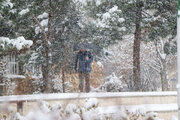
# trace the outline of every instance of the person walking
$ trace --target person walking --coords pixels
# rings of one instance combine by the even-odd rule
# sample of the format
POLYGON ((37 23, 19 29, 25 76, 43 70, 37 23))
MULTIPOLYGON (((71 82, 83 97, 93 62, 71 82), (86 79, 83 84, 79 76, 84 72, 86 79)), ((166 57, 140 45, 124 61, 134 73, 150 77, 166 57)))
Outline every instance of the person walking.
POLYGON ((87 51, 85 48, 81 48, 83 49, 80 49, 78 53, 76 54, 75 61, 75 66, 74 68, 76 73, 78 73, 79 77, 79 88, 80 92, 83 92, 84 86, 84 81, 85 83, 85 91, 88 92, 90 91, 90 76, 91 68, 91 64, 93 60, 93 56, 92 56, 91 52, 87 51))

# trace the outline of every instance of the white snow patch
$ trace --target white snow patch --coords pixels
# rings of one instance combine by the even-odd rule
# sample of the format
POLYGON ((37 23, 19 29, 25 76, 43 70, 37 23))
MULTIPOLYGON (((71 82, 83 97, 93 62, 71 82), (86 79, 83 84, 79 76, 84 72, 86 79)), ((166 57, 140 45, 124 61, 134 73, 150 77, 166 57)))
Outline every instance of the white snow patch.
POLYGON ((76 0, 79 1, 83 6, 87 6, 87 0, 76 0))
POLYGON ((7 0, 5 1, 1 4, 5 7, 6 7, 10 6, 11 9, 13 6, 13 2, 12 4, 10 0, 7 0))
POLYGON ((65 111, 66 113, 70 113, 70 114, 75 112, 77 108, 78 107, 74 104, 68 104, 66 107, 65 111))
POLYGON ((48 13, 44 12, 44 13, 38 16, 37 18, 41 19, 48 18, 48 13))
POLYGON ((45 19, 40 22, 41 26, 46 27, 44 26, 48 26, 48 19, 45 19))
POLYGON ((13 14, 17 12, 17 9, 12 9, 8 12, 14 13, 13 14))
POLYGON ((118 11, 116 10, 120 11, 122 10, 118 10, 118 6, 115 5, 115 6, 110 9, 109 12, 112 13, 118 11))
POLYGON ((19 16, 20 14, 21 16, 29 12, 29 11, 28 7, 27 9, 23 9, 23 10, 19 12, 19 16))
POLYGON ((98 60, 97 64, 99 67, 103 67, 103 64, 99 61, 98 60))
POLYGON ((146 10, 146 11, 149 15, 153 16, 157 11, 156 9, 149 9, 151 10, 146 10))
POLYGON ((16 78, 25 79, 26 77, 22 75, 6 75, 3 77, 11 79, 12 77, 12 79, 16 78))
POLYGON ((96 0, 96 6, 98 6, 102 4, 101 0, 96 0))
POLYGON ((178 15, 180 15, 180 10, 178 10, 178 15))
MULTIPOLYGON (((48 23, 48 19, 43 19, 40 23, 40 25, 45 29, 43 30, 48 31, 48 27, 47 29, 48 23)), ((35 28, 35 33, 37 34, 41 33, 41 30, 39 26, 35 28)))
POLYGON ((180 84, 179 82, 176 86, 177 89, 180 89, 180 84))
POLYGON ((40 105, 39 105, 42 112, 44 113, 48 113, 52 110, 50 110, 50 106, 48 102, 42 101, 39 102, 40 105))
POLYGON ((164 53, 165 54, 160 54, 161 58, 165 60, 166 58, 166 54, 164 53))
POLYGON ((16 113, 14 117, 16 118, 14 119, 21 120, 25 120, 27 119, 19 114, 21 113, 16 113))
POLYGON ((103 19, 105 19, 105 20, 109 18, 110 18, 110 14, 111 13, 107 12, 103 14, 103 19))
POLYGON ((143 120, 150 120, 148 119, 155 120, 163 120, 158 118, 158 114, 154 112, 150 112, 149 114, 148 112, 143 120))
POLYGON ((124 18, 120 18, 117 20, 121 23, 122 23, 126 20, 124 18))
POLYGON ((2 46, 4 49, 5 45, 11 45, 17 49, 20 50, 24 48, 25 47, 29 48, 31 45, 32 47, 33 41, 29 40, 24 40, 26 39, 22 36, 19 37, 15 39, 10 39, 7 37, 0 37, 1 48, 2 46))
POLYGON ((101 15, 102 14, 97 14, 97 16, 101 17, 95 20, 97 21, 93 23, 96 24, 97 27, 107 28, 111 28, 112 27, 110 23, 112 22, 110 21, 121 23, 122 23, 126 20, 123 18, 118 18, 120 13, 122 12, 119 8, 118 10, 118 6, 114 5, 116 6, 114 6, 106 12, 101 15))
POLYGON ((122 31, 126 31, 126 27, 117 28, 119 29, 117 30, 121 32, 122 31))
POLYGON ((172 115, 172 120, 178 120, 177 117, 173 116, 172 115))
POLYGON ((99 120, 100 118, 100 116, 98 108, 98 100, 95 98, 88 98, 90 99, 86 99, 86 101, 84 105, 84 108, 82 108, 82 116, 84 120, 99 120))
POLYGON ((95 98, 89 98, 91 99, 87 99, 85 105, 83 106, 87 109, 89 109, 93 107, 97 107, 98 105, 98 100, 95 98))
POLYGON ((68 104, 65 109, 66 117, 65 119, 68 120, 80 120, 80 116, 78 114, 79 110, 78 112, 78 107, 74 104, 68 104))

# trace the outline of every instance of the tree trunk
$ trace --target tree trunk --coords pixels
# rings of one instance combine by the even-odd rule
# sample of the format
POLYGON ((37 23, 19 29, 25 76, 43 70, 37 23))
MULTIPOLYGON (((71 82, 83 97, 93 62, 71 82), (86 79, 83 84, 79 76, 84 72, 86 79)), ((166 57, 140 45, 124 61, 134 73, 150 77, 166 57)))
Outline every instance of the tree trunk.
POLYGON ((44 83, 44 92, 47 93, 51 93, 52 91, 51 83, 50 76, 50 71, 49 56, 49 49, 47 46, 45 50, 45 56, 46 54, 45 58, 46 56, 46 61, 45 65, 42 65, 42 71, 44 83))
POLYGON ((169 90, 167 77, 166 72, 166 65, 165 61, 162 61, 162 66, 164 67, 162 67, 160 75, 161 75, 161 81, 162 87, 162 91, 166 91, 169 90))
POLYGON ((3 96, 4 94, 4 90, 3 92, 4 85, 2 84, 4 84, 3 80, 3 76, 1 74, 0 76, 0 96, 3 96))
POLYGON ((52 11, 53 7, 52 4, 52 0, 49 0, 49 6, 48 19, 48 38, 49 42, 52 42, 53 40, 53 15, 52 11))
POLYGON ((141 33, 141 26, 140 26, 142 18, 142 4, 141 2, 137 2, 136 4, 137 8, 136 15, 136 23, 135 38, 133 48, 133 73, 134 89, 135 91, 139 91, 140 89, 140 49, 141 33))
POLYGON ((50 49, 48 41, 49 36, 48 38, 47 35, 44 29, 41 25, 40 23, 34 15, 32 15, 32 17, 37 25, 39 26, 43 34, 43 38, 42 40, 44 44, 45 49, 44 53, 45 55, 46 61, 42 66, 42 74, 44 83, 44 87, 42 91, 42 92, 49 93, 51 92, 51 85, 48 83, 50 83, 49 76, 49 69, 50 71, 49 62, 49 47, 50 49))
POLYGON ((65 71, 63 67, 62 70, 62 85, 63 91, 61 92, 65 93, 65 71))
POLYGON ((45 92, 47 93, 51 93, 52 91, 52 85, 51 74, 52 58, 52 53, 51 48, 49 44, 50 43, 53 41, 53 21, 52 8, 53 10, 52 5, 52 0, 49 0, 49 6, 48 10, 49 8, 48 17, 48 33, 47 37, 48 45, 45 50, 46 58, 46 65, 44 69, 47 69, 43 72, 46 72, 43 74, 47 74, 43 76, 45 83, 45 92))

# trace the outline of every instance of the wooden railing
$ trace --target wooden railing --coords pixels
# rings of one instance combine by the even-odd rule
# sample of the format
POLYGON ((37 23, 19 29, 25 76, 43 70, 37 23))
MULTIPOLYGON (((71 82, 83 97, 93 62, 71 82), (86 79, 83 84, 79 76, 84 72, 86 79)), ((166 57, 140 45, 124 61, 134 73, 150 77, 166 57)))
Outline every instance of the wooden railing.
POLYGON ((31 109, 26 106, 34 107, 30 105, 33 103, 37 103, 37 101, 42 100, 49 102, 59 102, 63 105, 65 105, 72 102, 81 106, 85 101, 88 98, 97 98, 99 102, 99 107, 103 109, 105 108, 108 109, 112 108, 112 113, 114 108, 118 109, 118 107, 123 106, 127 108, 129 108, 136 107, 136 108, 144 106, 147 110, 162 113, 161 117, 165 116, 165 120, 169 120, 171 118, 167 119, 167 112, 173 115, 177 115, 177 92, 120 92, 118 93, 68 93, 48 94, 27 95, 6 96, 4 96, 0 97, 0 103, 7 102, 11 105, 11 103, 16 104, 17 104, 17 111, 25 114, 28 113, 29 109, 31 109))

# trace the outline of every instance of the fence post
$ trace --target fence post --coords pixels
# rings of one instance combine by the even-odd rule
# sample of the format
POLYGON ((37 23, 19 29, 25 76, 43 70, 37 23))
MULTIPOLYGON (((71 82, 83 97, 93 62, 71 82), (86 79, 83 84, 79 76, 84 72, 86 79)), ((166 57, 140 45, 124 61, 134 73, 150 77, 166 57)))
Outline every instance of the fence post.
POLYGON ((23 115, 23 101, 19 101, 18 103, 17 101, 17 112, 18 112, 23 115))
POLYGON ((4 94, 4 92, 3 87, 4 89, 3 79, 1 75, 0 76, 0 96, 3 96, 4 94))

